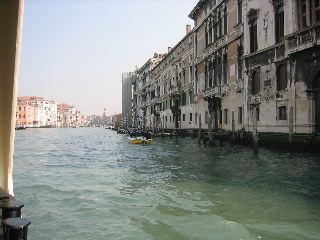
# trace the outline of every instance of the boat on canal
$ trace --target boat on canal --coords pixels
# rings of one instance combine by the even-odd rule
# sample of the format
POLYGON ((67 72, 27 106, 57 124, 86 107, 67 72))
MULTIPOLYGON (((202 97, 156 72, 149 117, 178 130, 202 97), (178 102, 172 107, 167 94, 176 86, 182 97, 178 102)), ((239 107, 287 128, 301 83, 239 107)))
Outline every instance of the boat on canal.
POLYGON ((129 142, 129 143, 134 144, 152 144, 152 139, 147 139, 144 137, 130 137, 128 138, 129 142))

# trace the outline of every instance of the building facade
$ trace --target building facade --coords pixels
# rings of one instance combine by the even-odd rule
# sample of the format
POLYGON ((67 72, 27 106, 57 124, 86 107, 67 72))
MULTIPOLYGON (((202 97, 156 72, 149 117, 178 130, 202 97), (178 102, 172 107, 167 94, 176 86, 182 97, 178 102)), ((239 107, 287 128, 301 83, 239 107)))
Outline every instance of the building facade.
POLYGON ((256 117, 257 127, 259 132, 269 132, 286 133, 290 132, 298 134, 312 134, 319 133, 320 119, 320 106, 319 102, 320 78, 320 0, 280 0, 266 1, 255 0, 244 2, 244 45, 246 102, 246 129, 250 131, 256 117))
POLYGON ((122 73, 122 109, 123 123, 124 127, 128 128, 128 127, 132 125, 132 117, 133 113, 132 108, 132 89, 133 83, 135 80, 136 74, 133 72, 122 73))
POLYGON ((50 100, 46 100, 42 97, 32 96, 27 96, 23 97, 19 97, 18 100, 16 114, 16 126, 35 127, 40 127, 57 126, 57 105, 54 101, 50 100))
POLYGON ((187 26, 186 36, 174 47, 169 49, 167 54, 156 61, 149 60, 137 71, 137 78, 133 85, 133 110, 137 117, 137 126, 144 128, 183 129, 194 129, 199 127, 200 122, 203 129, 234 131, 243 130, 247 132, 307 134, 316 134, 320 132, 320 0, 200 0, 188 15, 194 22, 194 28, 187 26))
POLYGON ((172 48, 169 47, 167 55, 152 69, 150 84, 151 96, 148 103, 150 106, 150 110, 147 117, 150 121, 147 127, 161 129, 188 128, 193 128, 194 104, 193 100, 194 90, 193 84, 194 82, 194 68, 193 64, 194 58, 194 42, 192 29, 190 25, 186 25, 186 35, 177 45, 172 48))
POLYGON ((165 54, 161 54, 155 53, 153 57, 148 60, 142 67, 137 70, 137 77, 133 83, 133 92, 134 90, 133 99, 133 105, 134 125, 141 128, 150 128, 154 125, 154 121, 153 115, 155 98, 156 94, 156 87, 155 83, 152 78, 152 71, 155 66, 165 57, 165 54))
POLYGON ((231 130, 238 130, 243 128, 244 108, 243 73, 243 62, 242 58, 243 48, 243 30, 242 1, 234 0, 219 1, 213 0, 206 1, 199 1, 188 16, 194 20, 195 26, 194 34, 195 36, 195 53, 196 57, 195 62, 195 107, 198 111, 203 127, 206 128, 212 127, 216 130, 220 129, 231 130))

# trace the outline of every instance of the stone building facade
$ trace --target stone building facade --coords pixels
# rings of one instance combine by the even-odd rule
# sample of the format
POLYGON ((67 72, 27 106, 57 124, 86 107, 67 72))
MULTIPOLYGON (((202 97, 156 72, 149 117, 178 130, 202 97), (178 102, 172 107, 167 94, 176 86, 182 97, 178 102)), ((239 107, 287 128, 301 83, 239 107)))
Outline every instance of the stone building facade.
POLYGON ((257 132, 269 132, 286 133, 291 132, 297 134, 313 134, 319 132, 320 106, 319 102, 320 78, 320 1, 314 0, 275 0, 271 1, 265 0, 244 1, 244 53, 245 67, 244 71, 246 96, 246 130, 251 131, 255 118, 257 119, 257 132))
POLYGON ((208 129, 232 131, 243 130, 252 133, 255 126, 258 132, 267 133, 317 134, 320 130, 320 0, 200 0, 189 14, 190 18, 194 20, 194 28, 188 25, 186 36, 174 47, 169 49, 168 54, 155 61, 149 60, 137 73, 137 80, 134 84, 133 99, 134 110, 137 114, 140 127, 171 129, 198 129, 200 120, 204 129, 208 129))
POLYGON ((165 54, 161 54, 155 53, 153 57, 151 58, 140 68, 136 72, 137 77, 133 83, 133 113, 134 125, 141 128, 151 128, 154 124, 155 120, 153 117, 154 105, 157 88, 156 85, 151 76, 152 69, 165 57, 165 54))
POLYGON ((165 129, 184 128, 194 128, 193 119, 194 110, 193 105, 193 99, 194 91, 193 87, 194 79, 194 44, 193 33, 190 25, 186 25, 186 35, 176 46, 168 48, 168 53, 157 66, 155 66, 152 70, 151 76, 154 94, 151 99, 150 105, 152 110, 149 114, 148 118, 152 120, 147 126, 151 128, 165 129))
POLYGON ((211 0, 206 1, 199 1, 189 15, 195 22, 195 27, 194 31, 195 39, 195 53, 196 57, 195 62, 196 76, 195 87, 195 107, 197 110, 204 128, 212 127, 216 130, 221 129, 230 130, 234 127, 237 130, 242 129, 244 124, 243 120, 244 116, 244 97, 242 72, 243 66, 242 56, 243 50, 243 30, 242 1, 232 0, 221 1, 211 0))

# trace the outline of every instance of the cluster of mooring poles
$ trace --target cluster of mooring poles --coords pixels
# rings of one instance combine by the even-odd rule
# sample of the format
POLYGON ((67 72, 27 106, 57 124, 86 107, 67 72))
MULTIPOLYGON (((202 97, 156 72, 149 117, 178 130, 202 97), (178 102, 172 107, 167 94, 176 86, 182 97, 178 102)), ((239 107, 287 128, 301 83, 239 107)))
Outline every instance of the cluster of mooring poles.
POLYGON ((6 192, 2 189, 0 189, 0 208, 2 209, 1 222, 3 236, 2 236, 4 240, 27 240, 28 227, 31 223, 30 219, 22 218, 21 210, 24 205, 22 202, 18 201, 11 195, 6 192))

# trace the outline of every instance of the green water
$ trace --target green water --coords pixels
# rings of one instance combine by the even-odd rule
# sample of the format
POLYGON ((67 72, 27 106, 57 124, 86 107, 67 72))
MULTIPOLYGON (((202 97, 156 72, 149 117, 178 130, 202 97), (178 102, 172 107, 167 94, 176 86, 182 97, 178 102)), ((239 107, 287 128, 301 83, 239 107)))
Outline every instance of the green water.
POLYGON ((22 214, 32 220, 28 236, 31 240, 62 239, 74 240, 87 239, 174 239, 220 239, 227 240, 266 239, 270 240, 295 239, 320 239, 320 155, 307 153, 290 153, 261 149, 258 156, 254 155, 251 149, 227 144, 210 148, 198 145, 196 140, 190 138, 178 139, 155 139, 154 144, 146 146, 130 145, 126 137, 102 128, 78 128, 76 129, 31 129, 16 132, 14 172, 15 196, 26 204, 22 214))

